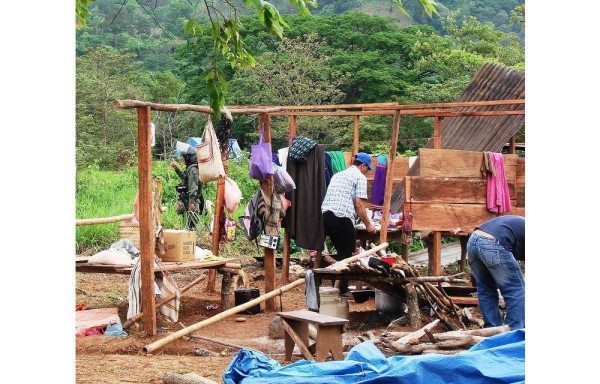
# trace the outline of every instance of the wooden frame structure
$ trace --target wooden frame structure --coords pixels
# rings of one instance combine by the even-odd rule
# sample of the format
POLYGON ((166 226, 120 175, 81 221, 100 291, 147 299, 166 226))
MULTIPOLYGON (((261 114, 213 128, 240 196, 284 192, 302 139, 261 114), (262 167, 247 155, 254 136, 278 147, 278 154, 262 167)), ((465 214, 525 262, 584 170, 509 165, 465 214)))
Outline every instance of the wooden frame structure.
MULTIPOLYGON (((463 111, 455 111, 450 109, 461 107, 508 106, 525 103, 524 99, 487 101, 442 103, 406 105, 395 103, 348 104, 299 106, 227 106, 230 114, 257 114, 259 120, 258 129, 264 126, 264 142, 271 142, 271 116, 289 116, 289 128, 288 143, 296 134, 298 116, 350 116, 354 117, 352 156, 359 151, 360 116, 393 116, 392 122, 383 210, 382 224, 379 241, 386 242, 394 174, 393 170, 396 154, 402 116, 433 117, 434 121, 433 141, 435 148, 441 148, 441 119, 464 116, 494 116, 525 115, 525 110, 463 111)), ((117 100, 112 103, 115 108, 126 109, 136 109, 138 117, 138 157, 140 221, 142 300, 145 309, 143 319, 144 331, 150 335, 156 334, 156 320, 153 285, 154 279, 153 254, 154 244, 151 211, 151 173, 150 116, 152 110, 169 112, 192 111, 209 115, 213 112, 209 107, 185 104, 160 104, 135 100, 117 100)), ((265 291, 270 292, 275 289, 276 263, 274 249, 264 248, 265 284, 265 291)), ((212 250, 216 256, 219 252, 219 223, 218 216, 224 201, 224 178, 217 181, 217 196, 216 200, 212 250)), ((282 281, 283 285, 288 282, 290 254, 289 237, 286 230, 284 244, 282 281)), ((434 248, 433 257, 439 261, 441 257, 441 232, 437 231, 434 235, 434 248)), ((207 287, 208 291, 214 291, 216 271, 211 271, 207 287)), ((271 298, 265 302, 266 309, 275 309, 275 299, 271 298)), ((262 182, 272 186, 273 181, 270 177, 262 182)), ((320 253, 318 254, 316 267, 319 267, 320 253)), ((514 151, 514 138, 511 147, 514 151)), ((406 246, 403 253, 408 254, 406 246)), ((409 178, 404 181, 410 183, 409 178)))

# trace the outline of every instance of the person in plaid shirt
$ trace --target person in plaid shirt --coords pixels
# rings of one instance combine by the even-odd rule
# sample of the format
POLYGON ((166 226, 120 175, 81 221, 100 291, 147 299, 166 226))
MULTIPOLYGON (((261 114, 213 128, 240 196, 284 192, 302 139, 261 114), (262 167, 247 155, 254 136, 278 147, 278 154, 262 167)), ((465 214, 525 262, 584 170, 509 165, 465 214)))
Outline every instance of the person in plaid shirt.
MULTIPOLYGON (((367 199, 367 180, 365 174, 372 169, 370 155, 360 151, 355 157, 353 164, 345 170, 334 174, 331 180, 321 207, 323 216, 324 234, 330 238, 337 252, 335 259, 330 260, 324 259, 330 263, 351 257, 356 248, 356 232, 354 224, 357 215, 365 225, 368 233, 376 233, 376 229, 370 222, 365 209, 365 203, 367 199)), ((347 293, 347 280, 342 279, 340 286, 340 294, 347 293)))

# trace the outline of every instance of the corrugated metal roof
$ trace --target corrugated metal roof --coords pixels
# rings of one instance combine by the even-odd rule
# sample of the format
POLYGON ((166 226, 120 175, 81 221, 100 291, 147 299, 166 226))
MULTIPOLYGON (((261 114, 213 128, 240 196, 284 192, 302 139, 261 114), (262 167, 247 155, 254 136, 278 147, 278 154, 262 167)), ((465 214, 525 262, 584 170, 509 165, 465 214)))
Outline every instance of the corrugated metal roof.
MULTIPOLYGON (((517 133, 525 121, 525 115, 514 115, 510 116, 480 116, 446 117, 441 121, 441 138, 442 148, 459 150, 500 152, 509 139, 517 133)), ((525 99, 525 73, 497 64, 486 63, 482 66, 471 80, 457 101, 483 101, 525 99)), ((523 104, 515 105, 464 107, 459 107, 451 110, 459 111, 523 110, 525 106, 523 104)), ((429 138, 426 148, 433 148, 433 139, 429 138)))

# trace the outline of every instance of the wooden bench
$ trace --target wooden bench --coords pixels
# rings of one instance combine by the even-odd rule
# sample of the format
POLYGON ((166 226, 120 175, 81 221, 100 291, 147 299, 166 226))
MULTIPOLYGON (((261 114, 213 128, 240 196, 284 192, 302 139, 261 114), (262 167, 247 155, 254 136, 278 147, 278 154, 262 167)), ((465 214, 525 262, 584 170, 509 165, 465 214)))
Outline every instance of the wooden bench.
POLYGON ((325 361, 330 351, 334 360, 343 360, 343 356, 342 335, 344 327, 349 321, 346 319, 325 315, 305 310, 283 312, 277 313, 281 318, 281 322, 285 332, 285 360, 290 362, 295 344, 297 345, 306 360, 322 362, 325 361), (315 343, 309 346, 309 324, 314 324, 317 329, 317 333, 315 343), (316 352, 316 356, 312 357, 314 352, 316 352))

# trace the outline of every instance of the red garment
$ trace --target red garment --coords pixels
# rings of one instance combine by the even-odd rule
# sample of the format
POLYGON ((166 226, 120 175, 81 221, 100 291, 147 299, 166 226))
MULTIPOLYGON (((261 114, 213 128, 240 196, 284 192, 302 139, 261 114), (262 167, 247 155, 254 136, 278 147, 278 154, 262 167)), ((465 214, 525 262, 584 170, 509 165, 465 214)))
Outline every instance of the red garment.
POLYGON ((505 174, 504 162, 504 158, 501 153, 487 152, 486 155, 488 155, 491 163, 495 170, 495 175, 489 171, 486 176, 487 186, 487 210, 493 213, 503 213, 511 210, 510 195, 505 174))

